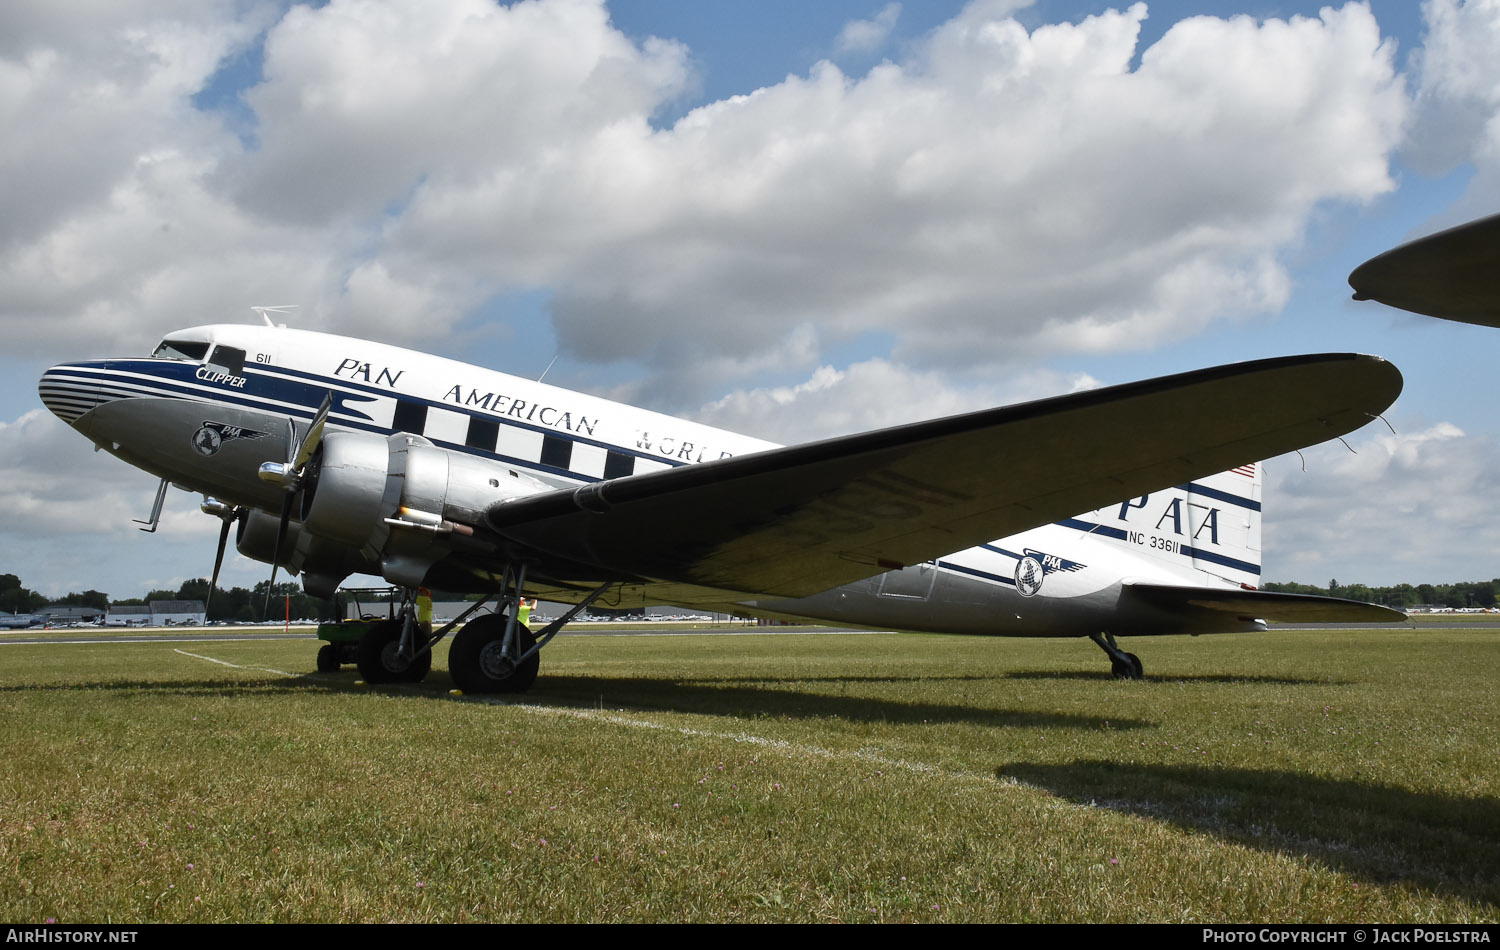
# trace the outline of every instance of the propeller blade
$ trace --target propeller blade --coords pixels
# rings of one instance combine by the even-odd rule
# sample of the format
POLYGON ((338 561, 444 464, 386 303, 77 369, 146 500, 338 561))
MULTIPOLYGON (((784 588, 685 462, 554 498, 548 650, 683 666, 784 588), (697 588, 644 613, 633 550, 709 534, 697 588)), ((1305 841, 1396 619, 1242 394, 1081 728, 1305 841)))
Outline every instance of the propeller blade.
POLYGON ((205 604, 205 619, 208 614, 220 572, 230 530, 235 520, 225 517, 222 521, 221 531, 218 544, 215 563, 205 604))
POLYGON ((284 500, 273 557, 273 568, 262 612, 262 619, 268 619, 270 602, 279 565, 279 556, 286 534, 293 506, 307 465, 319 447, 331 409, 332 394, 328 391, 300 443, 296 439, 295 421, 288 417, 288 460, 284 465, 272 462, 262 463, 259 472, 260 479, 280 484, 284 491, 284 500))
POLYGON ((295 496, 295 492, 286 492, 284 500, 272 562, 273 568, 263 607, 262 616, 263 620, 269 619, 269 606, 273 592, 275 579, 279 565, 279 557, 288 527, 293 503, 295 496))
POLYGON ((309 427, 301 445, 291 460, 293 470, 300 474, 319 446, 331 408, 332 396, 331 391, 327 393, 309 427))

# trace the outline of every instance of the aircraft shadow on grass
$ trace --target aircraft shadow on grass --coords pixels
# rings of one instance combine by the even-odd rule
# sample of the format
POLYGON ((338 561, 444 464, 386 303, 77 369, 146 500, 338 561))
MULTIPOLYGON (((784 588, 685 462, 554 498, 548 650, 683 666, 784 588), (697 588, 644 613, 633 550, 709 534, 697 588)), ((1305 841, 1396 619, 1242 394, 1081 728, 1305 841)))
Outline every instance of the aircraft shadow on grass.
MULTIPOLYGON (((690 679, 553 675, 527 695, 528 703, 593 708, 625 707, 740 718, 839 719, 854 722, 881 722, 895 724, 967 723, 993 727, 1097 730, 1105 728, 1123 730, 1155 727, 1155 722, 1102 716, 1073 715, 1017 709, 976 708, 959 692, 954 703, 913 702, 858 696, 833 695, 784 688, 786 682, 798 682, 801 678, 716 680, 694 681, 690 679)), ((874 682, 905 678, 879 678, 864 680, 874 682)))
POLYGON ((182 680, 130 680, 126 679, 20 684, 0 686, 0 695, 11 693, 82 692, 143 695, 215 696, 234 697, 248 694, 281 695, 302 694, 327 690, 327 682, 307 676, 270 676, 258 678, 182 680))
MULTIPOLYGON (((1358 681, 1325 677, 1309 678, 1253 674, 1191 674, 1185 675, 1157 674, 1156 683, 1184 683, 1304 686, 1353 685, 1358 681)), ((1114 679, 1108 672, 1098 671, 1020 670, 1000 674, 1000 678, 1020 680, 1053 680, 1110 681, 1114 679)))
MULTIPOLYGON (((729 681, 695 681, 677 678, 561 676, 550 677, 526 697, 527 704, 575 708, 619 708, 666 711, 738 718, 840 719, 855 722, 882 722, 894 724, 968 723, 993 727, 1092 730, 1125 730, 1155 727, 1160 724, 1144 720, 1020 710, 988 709, 962 704, 969 700, 960 692, 955 703, 905 702, 858 696, 839 696, 782 688, 786 680, 745 678, 729 681)), ((80 691, 145 695, 214 696, 288 695, 330 690, 363 691, 368 687, 355 686, 359 673, 349 669, 339 674, 309 674, 287 677, 147 681, 119 680, 0 686, 0 695, 13 692, 80 691)), ((452 684, 441 671, 434 671, 425 684, 377 688, 392 689, 446 700, 452 684)), ((931 677, 867 677, 864 682, 917 680, 931 677)))
POLYGON ((1027 784, 1068 800, 1162 822, 1262 851, 1299 855, 1333 869, 1375 883, 1405 883, 1468 900, 1500 903, 1500 798, 1464 798, 1416 792, 1359 780, 1336 780, 1299 773, 1230 768, 1132 765, 1099 760, 1057 764, 1009 763, 996 768, 997 777, 1027 784))

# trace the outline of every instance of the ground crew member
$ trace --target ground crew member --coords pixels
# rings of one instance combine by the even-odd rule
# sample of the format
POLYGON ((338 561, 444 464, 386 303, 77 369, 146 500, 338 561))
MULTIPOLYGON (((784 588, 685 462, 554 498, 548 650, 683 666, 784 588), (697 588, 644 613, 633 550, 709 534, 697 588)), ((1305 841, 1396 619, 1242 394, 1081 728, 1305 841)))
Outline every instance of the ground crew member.
POLYGON ((424 587, 419 587, 417 594, 417 619, 419 627, 425 636, 430 637, 432 632, 433 608, 430 590, 424 587))

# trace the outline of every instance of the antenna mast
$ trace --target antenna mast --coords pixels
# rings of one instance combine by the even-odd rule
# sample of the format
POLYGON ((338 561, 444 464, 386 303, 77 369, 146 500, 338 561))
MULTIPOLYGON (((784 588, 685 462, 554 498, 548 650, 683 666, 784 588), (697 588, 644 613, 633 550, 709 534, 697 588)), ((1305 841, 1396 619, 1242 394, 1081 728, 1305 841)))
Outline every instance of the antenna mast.
POLYGON ((291 310, 296 309, 298 305, 278 305, 276 306, 252 306, 251 309, 259 314, 268 327, 276 327, 285 328, 285 324, 275 324, 269 315, 271 313, 285 314, 291 310))

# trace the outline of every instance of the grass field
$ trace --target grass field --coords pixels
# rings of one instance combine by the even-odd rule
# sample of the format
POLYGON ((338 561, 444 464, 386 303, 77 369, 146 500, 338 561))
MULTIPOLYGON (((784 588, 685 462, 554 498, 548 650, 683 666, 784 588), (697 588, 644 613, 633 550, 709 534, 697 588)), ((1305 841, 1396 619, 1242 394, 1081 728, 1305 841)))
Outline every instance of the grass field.
POLYGON ((1500 632, 1433 628, 1129 640, 1153 680, 1112 681, 1103 655, 1090 643, 896 635, 561 637, 543 655, 542 679, 522 701, 452 698, 441 646, 432 676, 420 687, 363 688, 354 672, 312 674, 315 641, 0 646, 0 918, 13 922, 272 921, 1495 921, 1500 918, 1500 632))

